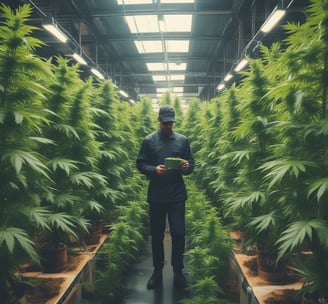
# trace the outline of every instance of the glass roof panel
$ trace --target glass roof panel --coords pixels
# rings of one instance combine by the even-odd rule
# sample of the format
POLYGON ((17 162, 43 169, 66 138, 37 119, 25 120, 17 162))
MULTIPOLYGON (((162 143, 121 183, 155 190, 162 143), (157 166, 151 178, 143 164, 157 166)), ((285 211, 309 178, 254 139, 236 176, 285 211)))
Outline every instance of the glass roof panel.
POLYGON ((125 16, 128 25, 131 33, 150 33, 159 32, 159 28, 157 16, 155 15, 138 15, 136 16, 125 16))
POLYGON ((157 94, 169 92, 172 93, 183 93, 184 89, 183 87, 171 87, 169 88, 156 88, 156 92, 157 94))
POLYGON ((170 92, 170 89, 168 88, 156 88, 157 95, 158 94, 163 93, 170 92))
POLYGON ((165 24, 167 33, 168 32, 190 32, 192 29, 192 15, 190 14, 177 14, 173 15, 164 15, 165 24))
POLYGON ((171 74, 170 77, 171 81, 181 81, 185 80, 185 75, 183 74, 171 74))
POLYGON ((189 40, 166 40, 167 53, 168 52, 188 52, 189 50, 189 40))
POLYGON ((152 76, 153 80, 157 82, 158 81, 166 81, 167 77, 166 79, 166 75, 154 75, 152 76))
MULTIPOLYGON (((125 16, 128 25, 131 33, 155 33, 160 32, 159 24, 157 15, 137 15, 133 16, 125 16)), ((178 15, 165 15, 163 16, 165 24, 165 32, 190 32, 192 28, 192 14, 180 14, 178 15)))
POLYGON ((139 53, 161 53, 163 52, 162 41, 160 40, 141 40, 143 41, 137 40, 139 41, 134 41, 139 53))
MULTIPOLYGON (((169 76, 171 81, 184 81, 185 79, 185 75, 183 74, 172 74, 169 76)), ((154 75, 152 76, 153 80, 157 82, 162 81, 166 81, 167 79, 167 78, 166 74, 162 74, 158 75, 154 75)))
POLYGON ((195 0, 160 0, 161 3, 195 3, 195 0))
MULTIPOLYGON (((157 62, 155 63, 146 63, 147 67, 149 71, 166 71, 166 63, 162 62, 158 63, 157 62)), ((168 65, 168 70, 171 71, 185 71, 186 69, 186 63, 182 63, 176 64, 178 63, 173 63, 169 62, 168 65)))
MULTIPOLYGON (((123 5, 139 4, 152 4, 153 2, 153 0, 117 0, 118 5, 122 5, 125 4, 123 5)), ((181 0, 184 2, 186 1, 181 0)))
POLYGON ((180 64, 172 63, 170 62, 168 65, 168 69, 171 71, 182 71, 186 70, 186 63, 178 63, 180 64))
MULTIPOLYGON (((138 40, 134 41, 139 53, 161 53, 164 51, 163 48, 162 41, 160 40, 138 40)), ((189 50, 189 40, 166 40, 166 51, 169 52, 183 52, 187 53, 189 50)))
POLYGON ((160 62, 162 63, 146 63, 147 67, 149 71, 164 71, 166 70, 165 67, 164 63, 160 62))
POLYGON ((184 90, 184 88, 182 87, 173 87, 172 90, 174 93, 182 93, 184 90))

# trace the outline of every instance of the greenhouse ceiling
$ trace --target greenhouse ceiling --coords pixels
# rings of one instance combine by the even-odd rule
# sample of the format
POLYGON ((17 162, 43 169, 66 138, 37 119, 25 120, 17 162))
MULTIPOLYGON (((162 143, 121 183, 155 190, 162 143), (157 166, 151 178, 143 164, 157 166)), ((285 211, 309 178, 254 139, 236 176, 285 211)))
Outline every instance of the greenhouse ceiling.
POLYGON ((205 100, 215 97, 223 88, 239 81, 235 68, 246 68, 248 63, 242 60, 250 56, 258 56, 260 43, 268 45, 275 41, 282 41, 285 36, 281 26, 289 22, 303 22, 305 18, 304 9, 310 1, 296 0, 144 0, 32 0, 19 1, 9 0, 4 2, 12 6, 30 2, 33 8, 31 23, 41 28, 47 24, 51 24, 64 35, 62 42, 46 30, 34 32, 36 36, 46 42, 47 46, 39 50, 40 55, 46 57, 57 55, 69 56, 78 61, 83 60, 81 66, 85 73, 94 72, 98 77, 111 79, 119 89, 123 98, 137 100, 144 96, 149 96, 155 100, 168 90, 187 102, 195 97, 205 100), (282 13, 273 29, 263 29, 273 15, 278 12, 282 13))

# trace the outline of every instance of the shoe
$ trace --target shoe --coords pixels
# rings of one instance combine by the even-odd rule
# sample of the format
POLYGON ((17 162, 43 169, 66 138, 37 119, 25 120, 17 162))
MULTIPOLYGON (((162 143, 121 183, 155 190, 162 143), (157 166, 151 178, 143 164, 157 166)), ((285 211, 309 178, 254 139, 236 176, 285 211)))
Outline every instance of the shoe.
POLYGON ((153 289, 162 284, 162 271, 154 271, 147 284, 147 289, 153 289))
POLYGON ((175 272, 174 277, 174 286, 178 287, 179 288, 183 289, 187 288, 188 285, 187 280, 182 272, 175 272))

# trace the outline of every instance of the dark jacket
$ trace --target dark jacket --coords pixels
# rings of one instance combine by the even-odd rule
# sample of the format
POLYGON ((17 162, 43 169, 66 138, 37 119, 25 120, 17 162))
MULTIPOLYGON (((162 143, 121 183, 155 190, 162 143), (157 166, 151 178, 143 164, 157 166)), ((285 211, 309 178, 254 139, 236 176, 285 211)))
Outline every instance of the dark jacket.
POLYGON ((147 176, 150 181, 148 189, 148 202, 170 202, 185 201, 187 198, 187 194, 182 174, 183 175, 188 175, 193 172, 194 164, 194 160, 187 137, 178 133, 173 132, 168 136, 164 136, 160 130, 145 137, 143 141, 138 155, 136 164, 139 171, 147 176), (166 174, 162 176, 157 175, 155 168, 159 165, 163 165, 165 157, 179 157, 189 161, 189 167, 188 171, 177 170, 173 169, 166 174))

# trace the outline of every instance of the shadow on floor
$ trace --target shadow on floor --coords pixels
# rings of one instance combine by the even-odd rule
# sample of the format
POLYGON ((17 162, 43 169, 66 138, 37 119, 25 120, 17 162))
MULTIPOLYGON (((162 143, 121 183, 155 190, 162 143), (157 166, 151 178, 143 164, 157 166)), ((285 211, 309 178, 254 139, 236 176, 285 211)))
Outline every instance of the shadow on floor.
POLYGON ((150 239, 146 244, 135 264, 131 269, 127 278, 126 287, 122 304, 176 304, 186 295, 185 292, 174 287, 173 282, 173 272, 170 264, 171 248, 171 240, 169 234, 166 233, 164 241, 165 251, 165 255, 168 259, 165 264, 163 271, 163 282, 162 286, 157 288, 154 290, 148 290, 146 286, 153 270, 152 261, 150 239))

